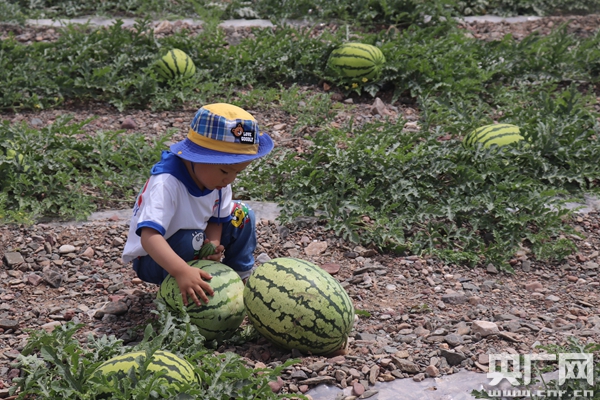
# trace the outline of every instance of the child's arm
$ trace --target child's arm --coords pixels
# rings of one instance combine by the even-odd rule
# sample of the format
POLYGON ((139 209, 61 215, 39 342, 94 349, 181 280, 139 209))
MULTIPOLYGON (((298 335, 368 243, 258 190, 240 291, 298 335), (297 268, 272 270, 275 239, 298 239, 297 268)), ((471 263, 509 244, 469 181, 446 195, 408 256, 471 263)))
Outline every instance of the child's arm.
POLYGON ((220 244, 220 242, 222 231, 222 224, 217 223, 213 222, 209 222, 205 230, 205 243, 208 241, 215 245, 215 253, 205 258, 215 261, 220 262, 224 251, 224 246, 220 244))
POLYGON ((192 267, 174 252, 162 235, 154 229, 145 227, 141 232, 141 243, 143 247, 153 260, 156 262, 175 278, 182 294, 184 306, 188 304, 188 294, 197 306, 203 305, 197 297, 197 294, 206 305, 209 301, 207 295, 213 296, 214 292, 206 280, 210 280, 212 276, 201 269, 192 267))

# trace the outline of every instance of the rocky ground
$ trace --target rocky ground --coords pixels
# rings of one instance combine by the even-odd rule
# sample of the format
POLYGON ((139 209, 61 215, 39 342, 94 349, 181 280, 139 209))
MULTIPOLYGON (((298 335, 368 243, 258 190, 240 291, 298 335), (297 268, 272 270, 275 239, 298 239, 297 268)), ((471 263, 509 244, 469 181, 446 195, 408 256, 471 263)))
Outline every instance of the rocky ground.
MULTIPOLYGON (((538 344, 562 344, 572 335, 582 341, 600 343, 600 299, 599 295, 600 207, 591 201, 587 213, 576 214, 570 222, 582 236, 572 236, 579 250, 558 265, 541 264, 524 251, 513 258, 514 274, 499 273, 494 267, 471 269, 442 263, 437 259, 413 256, 394 257, 345 243, 311 219, 302 219, 284 227, 276 221, 263 220, 258 223, 259 243, 256 254, 259 260, 284 256, 301 257, 326 268, 341 282, 353 300, 355 307, 371 315, 358 317, 345 354, 331 357, 303 356, 301 363, 288 370, 273 388, 284 393, 304 392, 320 383, 331 383, 347 389, 347 395, 365 395, 376 382, 411 377, 416 380, 455 372, 462 369, 486 372, 489 354, 504 352, 527 354, 538 344)), ((26 329, 50 329, 69 320, 83 322, 87 328, 81 334, 114 335, 128 342, 139 340, 137 327, 146 326, 157 288, 139 281, 129 265, 123 265, 120 258, 128 227, 126 219, 115 217, 86 223, 42 224, 31 226, 0 226, 0 398, 7 398, 12 379, 21 373, 10 365, 27 341, 26 329)), ((61 114, 74 114, 76 121, 95 115, 100 117, 86 127, 89 131, 125 129, 143 132, 150 136, 165 133, 167 129, 177 128, 181 138, 195 109, 167 112, 129 111, 123 114, 105 106, 91 105, 81 108, 1 115, 3 120, 22 121, 40 127, 52 122, 61 114)), ((340 111, 333 123, 341 123, 352 115, 358 122, 375 118, 405 118, 409 130, 419 111, 403 105, 396 106, 377 100, 355 105, 350 99, 337 98, 348 107, 340 111)), ((476 37, 493 41, 509 31, 518 39, 535 30, 545 33, 568 18, 548 18, 520 24, 465 23, 463 27, 476 37)), ((272 135, 278 146, 290 146, 302 152, 304 139, 291 136, 295 116, 250 110, 272 135)), ((246 358, 250 365, 268 365, 299 354, 285 353, 260 340, 239 346, 224 346, 218 351, 233 351, 246 358)), ((567 28, 576 34, 589 35, 598 28, 598 16, 586 16, 573 19, 567 28)), ((57 32, 53 29, 27 28, 19 32, 22 41, 51 40, 57 32)), ((0 30, 0 37, 14 27, 0 30)))

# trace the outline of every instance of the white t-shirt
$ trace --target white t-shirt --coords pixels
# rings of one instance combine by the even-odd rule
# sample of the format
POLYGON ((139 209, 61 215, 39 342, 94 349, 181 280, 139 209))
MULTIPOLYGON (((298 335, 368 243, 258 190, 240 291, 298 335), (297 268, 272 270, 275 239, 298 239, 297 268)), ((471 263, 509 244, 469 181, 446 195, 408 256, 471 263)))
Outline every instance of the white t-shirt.
POLYGON ((141 245, 141 228, 146 227, 153 228, 167 239, 179 230, 186 229, 196 229, 205 230, 208 222, 227 222, 231 221, 232 191, 230 184, 221 190, 203 190, 199 189, 187 171, 181 159, 172 153, 164 151, 160 162, 152 168, 152 174, 138 195, 134 207, 129 229, 128 238, 123 251, 123 262, 127 263, 140 256, 144 256, 148 254, 141 245))

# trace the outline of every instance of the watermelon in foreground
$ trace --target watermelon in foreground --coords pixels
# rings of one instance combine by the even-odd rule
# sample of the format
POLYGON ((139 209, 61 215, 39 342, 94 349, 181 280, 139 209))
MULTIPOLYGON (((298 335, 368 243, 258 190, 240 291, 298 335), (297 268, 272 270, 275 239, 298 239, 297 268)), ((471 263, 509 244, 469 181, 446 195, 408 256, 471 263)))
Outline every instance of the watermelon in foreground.
MULTIPOLYGON (((244 284, 238 274, 231 268, 219 262, 208 260, 194 260, 187 263, 193 267, 200 268, 211 274, 213 278, 209 282, 214 292, 214 296, 209 297, 209 303, 198 306, 191 301, 186 309, 192 323, 197 326, 201 334, 208 340, 216 339, 220 341, 231 337, 243 321, 245 314, 243 299, 244 284)), ((162 299, 170 309, 176 311, 184 307, 180 290, 175 279, 169 275, 162 283, 157 294, 158 298, 162 299)))
MULTIPOLYGON (((165 380, 168 385, 185 384, 183 383, 193 384, 199 382, 193 367, 187 360, 181 358, 170 352, 161 350, 158 350, 152 354, 152 358, 146 369, 153 372, 166 371, 160 378, 165 380)), ((111 382, 115 379, 119 379, 119 373, 126 374, 132 369, 136 370, 146 361, 146 353, 141 350, 136 352, 126 353, 112 358, 104 362, 95 370, 94 374, 100 374, 108 377, 111 382)))
POLYGON ((259 266, 249 278, 244 289, 244 302, 249 320, 258 332, 275 344, 287 349, 296 349, 302 352, 318 355, 331 353, 344 347, 354 322, 354 307, 347 293, 338 281, 317 265, 304 260, 293 258, 276 258, 259 266))
POLYGON ((468 147, 472 147, 477 143, 481 143, 486 149, 492 145, 496 145, 501 146, 520 141, 524 139, 520 134, 520 130, 518 126, 510 124, 492 124, 490 125, 483 126, 473 131, 466 136, 463 141, 463 144, 468 147))
POLYGON ((379 48, 368 44, 358 43, 346 43, 331 52, 327 65, 334 74, 342 78, 348 78, 354 82, 364 82, 377 80, 381 72, 381 69, 385 62, 385 57, 379 48))

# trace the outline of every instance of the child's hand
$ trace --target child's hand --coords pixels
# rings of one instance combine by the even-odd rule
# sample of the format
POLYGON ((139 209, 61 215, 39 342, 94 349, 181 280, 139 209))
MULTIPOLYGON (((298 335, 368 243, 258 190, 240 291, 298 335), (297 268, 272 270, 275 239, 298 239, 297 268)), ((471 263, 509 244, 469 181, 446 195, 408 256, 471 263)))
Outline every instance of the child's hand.
MULTIPOLYGON (((214 248, 214 253, 203 257, 203 259, 212 260, 212 261, 221 262, 223 255, 225 249, 223 245, 220 244, 214 248)), ((205 240, 204 244, 209 243, 209 239, 205 240)))
POLYGON ((183 303, 186 307, 188 304, 188 297, 189 295, 197 306, 201 306, 202 302, 208 304, 209 300, 207 296, 213 296, 214 292, 210 285, 205 281, 212 279, 212 275, 201 269, 190 266, 174 276, 182 294, 183 303))

